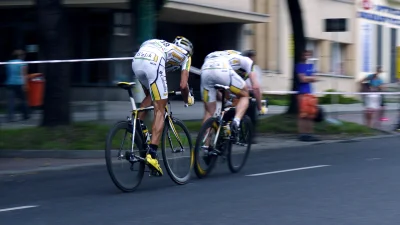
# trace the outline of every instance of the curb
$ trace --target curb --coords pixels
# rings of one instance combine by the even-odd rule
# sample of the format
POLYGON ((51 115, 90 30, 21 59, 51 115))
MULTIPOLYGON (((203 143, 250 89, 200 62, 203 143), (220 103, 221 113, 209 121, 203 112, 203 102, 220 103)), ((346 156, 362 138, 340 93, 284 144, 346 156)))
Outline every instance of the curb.
POLYGON ((105 153, 104 150, 0 150, 0 158, 41 158, 76 159, 97 159, 104 158, 105 153))
POLYGON ((43 172, 56 171, 60 171, 73 169, 87 167, 97 166, 101 166, 105 165, 105 162, 101 163, 87 163, 68 165, 58 166, 54 166, 39 168, 30 169, 14 170, 10 170, 0 171, 0 176, 3 175, 10 175, 29 174, 43 172))
MULTIPOLYGON (((43 158, 45 157, 37 157, 40 156, 46 156, 45 158, 55 158, 82 159, 82 157, 93 159, 94 158, 104 158, 104 150, 59 150, 0 150, 0 157, 7 158, 21 157, 22 154, 24 158, 43 158), (57 157, 50 157, 55 156, 57 157)), ((346 139, 342 140, 329 140, 309 143, 305 142, 296 143, 296 145, 276 147, 260 146, 257 143, 254 149, 251 150, 254 152, 259 152, 269 150, 276 150, 299 147, 318 145, 338 143, 346 143, 372 139, 378 139, 395 137, 400 136, 400 134, 392 134, 390 135, 380 135, 368 137, 363 137, 346 139)), ((88 167, 99 166, 104 166, 106 162, 100 162, 96 163, 85 163, 69 165, 47 167, 30 169, 16 170, 10 170, 0 171, 0 176, 5 175, 16 175, 37 173, 41 172, 58 171, 68 170, 72 169, 88 167)))
MULTIPOLYGON (((0 158, 44 158, 67 159, 104 159, 104 150, 0 150, 0 158)), ((388 138, 400 136, 400 133, 393 133, 387 132, 390 134, 372 136, 364 137, 351 138, 347 139, 335 140, 328 140, 316 142, 296 142, 295 145, 281 146, 272 146, 272 147, 255 144, 253 151, 260 151, 274 149, 281 149, 285 148, 305 146, 326 144, 337 143, 343 143, 351 141, 358 141, 371 139, 375 139, 388 138)))
POLYGON ((276 150, 289 148, 298 147, 310 146, 317 145, 331 144, 340 143, 359 142, 360 141, 374 139, 391 138, 400 136, 400 133, 392 133, 390 134, 380 135, 364 137, 351 138, 347 139, 333 140, 328 140, 316 142, 298 142, 295 144, 297 145, 276 147, 276 146, 272 147, 264 146, 260 148, 258 145, 256 149, 251 149, 251 151, 255 152, 267 150, 276 150))

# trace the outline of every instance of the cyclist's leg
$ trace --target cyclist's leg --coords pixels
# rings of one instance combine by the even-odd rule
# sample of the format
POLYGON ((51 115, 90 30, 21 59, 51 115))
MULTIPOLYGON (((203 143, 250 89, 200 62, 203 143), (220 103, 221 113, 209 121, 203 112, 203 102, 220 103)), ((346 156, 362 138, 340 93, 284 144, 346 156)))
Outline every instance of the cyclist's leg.
MULTIPOLYGON (((141 108, 145 108, 150 106, 152 105, 152 101, 149 89, 145 86, 142 83, 142 87, 143 89, 145 94, 145 98, 142 101, 140 105, 141 108)), ((145 119, 147 115, 147 111, 143 111, 139 113, 138 116, 140 120, 144 120, 145 119)))
MULTIPOLYGON (((201 77, 201 90, 200 88, 202 98, 204 105, 204 112, 203 123, 211 117, 213 116, 216 110, 217 102, 217 92, 214 86, 216 84, 214 79, 215 75, 216 77, 215 70, 206 70, 202 72, 201 77)), ((212 136, 208 136, 203 145, 205 145, 202 147, 208 146, 210 145, 211 137, 212 136)))
MULTIPOLYGON (((148 75, 146 74, 151 74, 156 72, 156 68, 154 65, 150 64, 146 61, 145 60, 135 59, 132 63, 132 70, 141 85, 143 90, 145 94, 145 97, 141 103, 140 106, 142 108, 150 106, 152 103, 152 101, 149 89, 150 88, 148 75)), ((143 111, 138 114, 138 119, 143 120, 146 118, 147 112, 143 111)))
POLYGON ((162 174, 162 170, 158 162, 157 155, 157 151, 158 145, 164 124, 164 118, 165 108, 167 101, 168 96, 168 92, 165 74, 165 59, 160 55, 156 63, 150 63, 147 61, 141 60, 144 62, 133 63, 134 72, 143 86, 147 87, 148 93, 147 97, 146 95, 145 102, 141 104, 144 106, 150 104, 150 97, 153 102, 154 106, 154 118, 152 126, 152 132, 151 143, 149 146, 148 152, 146 155, 146 161, 151 169, 156 171, 162 174))
POLYGON ((214 86, 216 84, 213 78, 215 75, 213 70, 207 70, 202 72, 201 77, 201 88, 202 98, 204 105, 204 107, 205 111, 203 119, 203 123, 208 119, 214 115, 216 108, 216 102, 217 94, 216 90, 214 86))
POLYGON ((155 169, 162 174, 162 170, 158 162, 157 151, 161 136, 164 127, 165 113, 165 108, 167 104, 168 100, 168 90, 166 77, 165 66, 165 61, 163 56, 159 65, 158 65, 156 73, 154 73, 154 77, 150 85, 150 93, 152 97, 154 108, 154 118, 152 126, 152 132, 151 143, 149 146, 149 153, 146 157, 146 161, 155 169))
POLYGON ((246 112, 249 104, 249 93, 244 81, 235 71, 231 70, 230 73, 230 91, 234 94, 239 98, 236 108, 236 111, 234 119, 231 125, 232 130, 235 134, 239 126, 240 122, 242 118, 246 112))

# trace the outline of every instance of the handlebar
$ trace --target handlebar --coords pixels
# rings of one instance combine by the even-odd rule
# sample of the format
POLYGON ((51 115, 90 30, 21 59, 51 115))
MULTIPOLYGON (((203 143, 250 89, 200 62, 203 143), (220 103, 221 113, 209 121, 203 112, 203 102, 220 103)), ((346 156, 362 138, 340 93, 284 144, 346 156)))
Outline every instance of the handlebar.
POLYGON ((168 93, 168 97, 177 96, 182 95, 181 91, 173 91, 168 93))
MULTIPOLYGON (((182 92, 180 91, 172 91, 168 93, 168 97, 177 96, 183 95, 182 94, 182 92)), ((189 96, 193 96, 193 89, 189 89, 189 96)), ((183 106, 188 107, 189 105, 187 103, 183 106)))

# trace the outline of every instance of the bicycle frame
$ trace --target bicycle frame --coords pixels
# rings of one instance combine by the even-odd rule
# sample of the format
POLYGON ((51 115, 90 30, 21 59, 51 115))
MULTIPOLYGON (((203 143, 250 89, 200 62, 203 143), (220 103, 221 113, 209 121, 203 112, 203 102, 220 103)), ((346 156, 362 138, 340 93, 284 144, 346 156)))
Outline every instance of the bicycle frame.
MULTIPOLYGON (((221 128, 224 121, 223 120, 225 113, 237 107, 228 107, 224 108, 225 102, 226 104, 225 93, 229 89, 221 85, 215 85, 218 87, 218 91, 221 91, 222 93, 221 111, 217 117, 218 124, 219 124, 215 138, 213 142, 214 147, 215 146, 218 140, 218 138, 220 134, 221 128)), ((207 135, 204 137, 203 142, 205 142, 208 135, 208 132, 207 135)))
MULTIPOLYGON (((132 136, 131 153, 133 153, 136 129, 139 129, 141 134, 143 134, 143 131, 140 125, 137 127, 138 116, 139 112, 151 111, 154 110, 154 106, 151 106, 143 108, 138 108, 136 107, 136 103, 133 96, 132 89, 127 89, 129 96, 131 104, 132 110, 131 117, 128 117, 128 120, 132 122, 133 119, 132 136)), ((183 146, 179 136, 173 124, 172 116, 172 112, 169 110, 168 105, 170 105, 170 101, 168 99, 168 104, 165 108, 165 116, 164 114, 165 124, 168 120, 169 125, 171 128, 174 134, 178 140, 178 142, 181 148, 183 148, 183 146)), ((172 96, 176 95, 180 95, 180 92, 172 92, 168 94, 172 96)), ((135 157, 141 160, 145 160, 141 157, 135 155, 135 157)), ((168 134, 169 141, 171 141, 169 136, 168 134)))

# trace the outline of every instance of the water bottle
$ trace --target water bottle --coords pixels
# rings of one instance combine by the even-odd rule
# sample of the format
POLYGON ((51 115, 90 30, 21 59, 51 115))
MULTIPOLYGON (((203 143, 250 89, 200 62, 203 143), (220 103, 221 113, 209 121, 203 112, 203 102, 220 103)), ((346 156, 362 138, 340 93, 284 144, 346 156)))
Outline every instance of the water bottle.
POLYGON ((146 140, 146 144, 147 142, 149 145, 150 141, 151 134, 149 134, 147 127, 144 123, 144 121, 140 120, 140 125, 144 136, 146 140))
POLYGON ((229 122, 224 126, 223 127, 225 137, 229 137, 231 134, 230 126, 230 122, 229 122))

